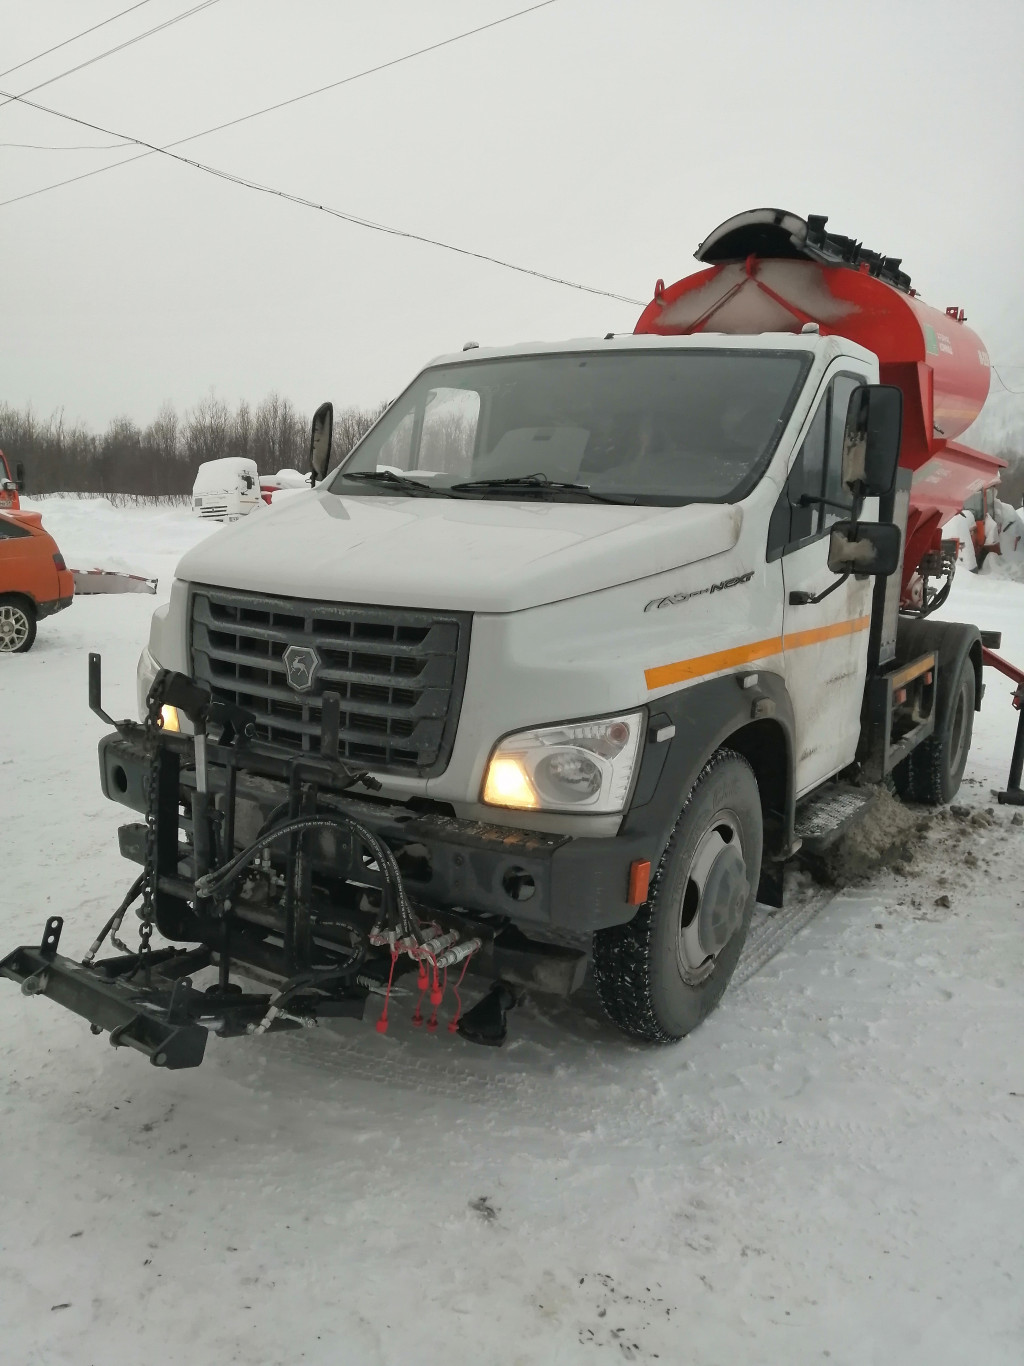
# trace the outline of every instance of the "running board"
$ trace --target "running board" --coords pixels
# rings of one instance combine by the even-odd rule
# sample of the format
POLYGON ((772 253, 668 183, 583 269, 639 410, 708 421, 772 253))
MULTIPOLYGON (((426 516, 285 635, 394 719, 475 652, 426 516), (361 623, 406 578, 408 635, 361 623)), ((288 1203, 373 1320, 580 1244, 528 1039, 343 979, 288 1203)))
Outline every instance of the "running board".
POLYGON ((795 822, 796 835, 802 840, 802 852, 813 854, 821 853, 847 833, 867 815, 877 800, 878 788, 859 788, 836 782, 828 784, 798 805, 795 822))

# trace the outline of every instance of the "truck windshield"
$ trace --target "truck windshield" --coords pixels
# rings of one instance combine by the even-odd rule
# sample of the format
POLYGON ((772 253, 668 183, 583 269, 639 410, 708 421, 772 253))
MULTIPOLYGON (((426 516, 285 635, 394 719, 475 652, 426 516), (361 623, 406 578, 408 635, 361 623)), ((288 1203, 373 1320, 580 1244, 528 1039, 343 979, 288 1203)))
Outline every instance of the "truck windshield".
POLYGON ((811 358, 809 352, 678 349, 568 353, 483 360, 433 368, 423 372, 361 441, 327 486, 335 494, 368 496, 425 495, 463 497, 539 496, 666 504, 700 501, 734 501, 746 494, 764 471, 791 411, 811 358))

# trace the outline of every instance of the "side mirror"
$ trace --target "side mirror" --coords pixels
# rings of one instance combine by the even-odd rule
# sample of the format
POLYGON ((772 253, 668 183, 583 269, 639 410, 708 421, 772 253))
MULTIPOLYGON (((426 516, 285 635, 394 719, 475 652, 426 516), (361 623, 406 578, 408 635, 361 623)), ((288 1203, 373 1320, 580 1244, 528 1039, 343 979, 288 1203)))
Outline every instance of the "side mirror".
POLYGON ((899 457, 902 425, 902 393, 898 387, 885 385, 865 385, 856 389, 850 399, 844 433, 841 460, 842 481, 854 498, 884 497, 891 493, 894 486, 899 457))
POLYGON ((324 479, 328 470, 330 461, 333 430, 333 404, 327 401, 317 409, 312 420, 309 457, 312 474, 311 486, 324 479))
POLYGON ((24 466, 23 462, 17 462, 15 469, 15 485, 18 492, 20 493, 24 492, 25 478, 24 466))
POLYGON ((828 567, 834 574, 887 577, 899 568, 901 555, 902 537, 900 528, 892 523, 853 523, 848 521, 834 524, 831 530, 828 560, 828 567))

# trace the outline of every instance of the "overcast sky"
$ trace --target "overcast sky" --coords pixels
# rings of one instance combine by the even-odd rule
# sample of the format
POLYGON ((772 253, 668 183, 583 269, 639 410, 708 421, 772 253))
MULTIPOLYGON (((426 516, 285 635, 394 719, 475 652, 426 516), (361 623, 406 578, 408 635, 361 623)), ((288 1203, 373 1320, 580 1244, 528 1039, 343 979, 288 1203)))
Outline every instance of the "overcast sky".
MULTIPOLYGON (((761 204, 829 215, 831 228, 899 257, 928 302, 961 305, 1009 380, 1023 388, 1024 291, 1024 5, 1018 0, 902 0, 853 4, 827 0, 559 0, 533 13, 351 84, 181 147, 181 154, 367 218, 646 301, 656 278, 689 274, 696 243, 728 215, 761 204)), ((159 155, 0 208, 0 399, 101 427, 120 413, 148 422, 166 399, 183 408, 212 390, 230 403, 279 391, 308 413, 323 399, 366 405, 394 395, 427 359, 471 339, 490 344, 631 330, 640 310, 362 228, 214 178, 159 155)), ((530 0, 219 0, 184 21, 29 96, 53 108, 161 145, 522 9, 530 0)), ((126 157, 130 151, 38 151, 5 144, 105 144, 105 136, 12 102, 0 111, 0 201, 126 157)), ((132 0, 10 0, 0 8, 0 71, 124 9, 132 0)), ((194 6, 200 0, 152 0, 94 33, 0 79, 0 88, 19 93, 194 6)))

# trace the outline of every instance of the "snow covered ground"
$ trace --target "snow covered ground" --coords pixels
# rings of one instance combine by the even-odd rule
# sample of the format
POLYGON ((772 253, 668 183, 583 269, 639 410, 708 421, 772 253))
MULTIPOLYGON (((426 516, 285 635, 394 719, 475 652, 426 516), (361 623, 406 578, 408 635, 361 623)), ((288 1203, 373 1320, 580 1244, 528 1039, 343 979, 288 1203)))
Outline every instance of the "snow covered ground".
MULTIPOLYGON (((961 800, 973 809, 993 808, 992 825, 940 816, 911 867, 840 895, 685 1042, 669 1049, 637 1048, 613 1033, 589 996, 572 1008, 527 1007, 514 1015, 510 1044, 500 1053, 416 1032, 397 1017, 388 1037, 350 1021, 307 1034, 212 1042, 201 1069, 168 1074, 91 1036, 84 1021, 0 982, 0 1351, 11 1366, 222 1366, 368 1366, 660 1362, 698 1366, 1018 1364, 1024 1357, 1024 930, 1023 831, 990 796, 1005 781, 1015 718, 1005 681, 991 677, 961 800)), ((100 796, 94 750, 103 727, 86 709, 86 651, 103 650, 107 710, 134 715, 134 666, 153 605, 165 598, 176 557, 208 530, 183 509, 122 510, 72 499, 37 503, 70 564, 161 575, 159 597, 86 598, 41 626, 35 650, 0 667, 0 807, 6 857, 0 897, 0 950, 37 939, 46 914, 65 915, 64 949, 79 955, 131 878, 115 843, 123 812, 100 796)), ((1024 659, 1021 585, 961 575, 946 614, 1004 630, 1004 654, 1024 659)))

